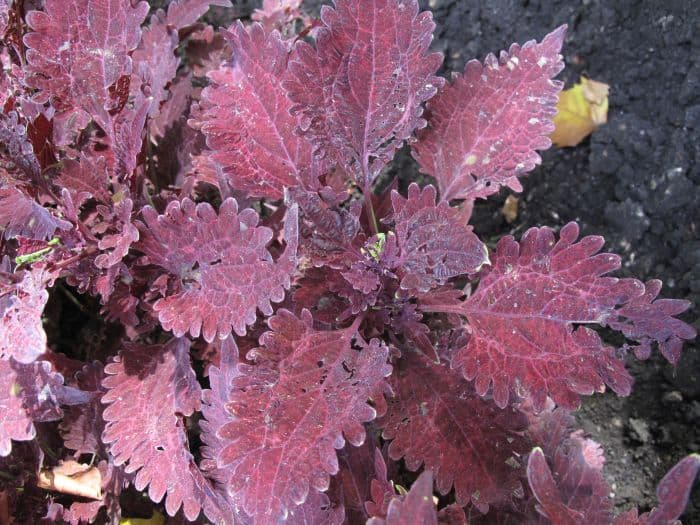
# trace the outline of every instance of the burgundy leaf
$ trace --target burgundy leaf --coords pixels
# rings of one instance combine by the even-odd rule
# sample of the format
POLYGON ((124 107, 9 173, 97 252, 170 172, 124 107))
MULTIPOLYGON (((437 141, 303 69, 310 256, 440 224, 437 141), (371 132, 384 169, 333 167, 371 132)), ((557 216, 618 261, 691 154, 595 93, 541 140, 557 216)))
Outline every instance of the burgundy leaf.
POLYGON ((167 24, 179 30, 196 23, 198 19, 208 11, 211 6, 230 7, 232 3, 228 0, 173 0, 168 4, 167 19, 167 24))
POLYGON ((25 18, 32 31, 23 36, 27 49, 28 74, 25 80, 28 86, 39 91, 34 98, 41 103, 50 100, 58 112, 81 111, 90 115, 104 129, 108 128, 111 100, 108 90, 121 76, 131 74, 131 60, 129 55, 138 45, 141 34, 140 27, 148 11, 148 3, 139 1, 134 7, 130 2, 114 2, 107 0, 46 0, 44 5, 45 11, 30 11, 25 18))
POLYGON ((431 471, 424 471, 412 485, 410 490, 403 498, 395 497, 391 502, 389 506, 386 519, 378 518, 372 518, 366 523, 369 525, 438 525, 437 509, 433 499, 432 487, 433 483, 433 477, 431 471))
POLYGON ((427 292, 432 288, 445 283, 451 278, 460 275, 476 273, 482 265, 489 262, 487 249, 461 217, 459 210, 452 208, 445 202, 435 204, 436 192, 432 186, 428 186, 421 191, 417 184, 413 183, 408 190, 408 198, 404 199, 398 192, 394 191, 391 195, 394 212, 393 220, 400 250, 399 266, 402 274, 401 285, 403 289, 427 292))
POLYGON ((260 22, 267 33, 277 29, 283 36, 289 36, 293 35, 293 24, 295 20, 302 18, 302 14, 300 8, 303 0, 263 0, 261 8, 254 11, 251 17, 254 21, 260 22))
POLYGON ((107 392, 101 400, 108 405, 104 410, 105 429, 102 438, 109 448, 117 466, 124 465, 125 473, 135 473, 134 484, 137 490, 144 490, 148 485, 148 494, 152 501, 159 502, 165 496, 165 509, 171 517, 182 507, 185 515, 190 520, 194 520, 207 500, 211 497, 212 489, 195 464, 187 444, 187 437, 181 416, 190 416, 200 408, 201 391, 189 359, 189 342, 185 339, 174 339, 164 345, 145 346, 128 344, 115 360, 105 367, 106 376, 102 383, 107 392))
POLYGON ((445 80, 434 76, 442 61, 441 54, 428 52, 435 25, 430 12, 419 12, 418 0, 372 0, 364 2, 335 0, 335 9, 324 5, 321 11, 321 26, 317 29, 315 47, 301 41, 296 45, 285 84, 294 103, 293 111, 300 116, 301 130, 322 151, 351 171, 362 187, 370 184, 414 130, 424 127, 422 103, 433 96, 445 80))
POLYGON ((62 414, 59 404, 61 400, 60 392, 63 382, 61 375, 54 372, 50 363, 43 361, 26 364, 19 363, 13 360, 2 358, 0 362, 0 429, 0 457, 9 455, 12 448, 11 440, 20 441, 26 441, 34 439, 36 432, 32 421, 53 421, 61 418, 62 414))
POLYGON ((522 190, 518 177, 532 170, 541 160, 535 150, 547 149, 551 144, 549 135, 553 130, 552 118, 556 112, 557 95, 564 84, 551 80, 565 67, 559 54, 567 26, 562 26, 545 37, 541 43, 530 41, 522 46, 512 45, 508 53, 502 52, 498 60, 493 54, 486 56, 485 66, 475 59, 467 63, 463 76, 459 76, 428 104, 428 128, 422 132, 413 147, 414 155, 423 171, 437 179, 442 200, 473 199, 498 192, 500 186, 507 186, 516 191, 522 190))
POLYGON ((425 469, 435 472, 436 490, 443 495, 449 493, 454 485, 456 502, 463 506, 471 502, 484 514, 491 504, 507 502, 517 493, 522 491, 520 480, 522 473, 519 458, 529 447, 522 434, 527 424, 525 416, 513 408, 501 410, 491 401, 485 401, 475 393, 473 386, 444 364, 437 364, 420 353, 405 350, 389 382, 396 395, 388 400, 388 412, 378 423, 383 429, 383 438, 392 440, 389 450, 389 457, 394 460, 404 459, 407 469, 415 471, 425 464, 425 469))
POLYGON ((614 348, 604 345, 597 333, 584 326, 573 328, 577 324, 598 324, 622 330, 627 336, 649 344, 653 339, 660 345, 695 336, 694 329, 669 316, 687 307, 689 303, 657 301, 646 306, 642 316, 639 305, 650 301, 644 284, 634 279, 622 279, 603 276, 620 267, 620 258, 612 254, 598 252, 604 243, 601 237, 585 237, 577 242, 578 225, 571 223, 562 228, 558 242, 550 229, 532 228, 526 232, 520 244, 511 237, 502 238, 496 247, 492 267, 483 271, 477 291, 460 305, 423 305, 423 311, 439 311, 464 315, 470 323, 472 333, 467 344, 455 352, 452 365, 462 370, 467 379, 474 379, 477 393, 485 396, 491 383, 497 406, 506 407, 510 392, 530 392, 536 410, 541 410, 548 394, 558 405, 575 409, 579 403, 579 395, 589 395, 595 391, 603 391, 606 384, 620 395, 629 395, 632 379, 625 370, 623 358, 614 348))
POLYGON ((40 205, 33 199, 18 189, 14 188, 2 188, 0 192, 0 227, 4 229, 4 238, 9 239, 19 236, 28 237, 32 239, 50 239, 54 234, 56 230, 70 230, 72 226, 70 222, 58 218, 48 209, 40 205))
POLYGON ((231 186, 256 197, 283 198, 285 187, 301 186, 314 188, 324 163, 314 158, 311 144, 295 133, 296 121, 289 113, 292 104, 281 85, 282 78, 287 68, 288 49, 277 32, 268 34, 256 23, 246 30, 239 22, 224 34, 233 49, 233 59, 208 75, 213 84, 203 90, 199 109, 190 122, 206 135, 211 159, 221 166, 231 186))
POLYGON ((103 236, 98 243, 98 248, 103 252, 95 258, 95 265, 99 268, 106 269, 119 264, 128 252, 132 244, 139 240, 139 230, 131 223, 131 214, 133 206, 133 202, 130 198, 119 202, 114 205, 114 216, 115 220, 113 224, 118 230, 116 233, 110 233, 103 236))
POLYGON ((56 179, 56 185, 69 191, 75 208, 80 208, 87 199, 93 198, 104 204, 111 203, 111 195, 109 191, 109 178, 103 157, 93 157, 82 154, 79 160, 67 159, 63 160, 63 168, 56 179))
POLYGON ((78 385, 82 391, 90 394, 90 399, 87 404, 67 408, 61 427, 63 433, 64 445, 78 454, 98 454, 104 450, 101 440, 101 435, 104 428, 102 413, 103 409, 101 398, 105 391, 101 384, 104 377, 104 367, 100 362, 95 361, 84 366, 82 370, 76 375, 78 385))
POLYGON ((332 502, 327 494, 315 491, 311 491, 304 503, 290 510, 289 515, 285 523, 291 525, 343 525, 345 523, 345 512, 342 504, 338 506, 332 502))
POLYGON ((227 483, 227 470, 218 468, 217 459, 225 444, 216 435, 227 421, 229 416, 225 408, 229 398, 239 359, 239 351, 234 339, 231 335, 220 342, 220 361, 218 366, 212 366, 208 369, 210 389, 203 391, 203 404, 202 409, 203 419, 199 422, 202 430, 201 438, 204 445, 201 452, 204 459, 201 466, 208 473, 209 477, 213 478, 223 484, 227 483))
POLYGON ((375 448, 374 470, 377 478, 371 480, 370 485, 370 490, 371 500, 365 501, 365 508, 370 517, 385 517, 392 498, 395 494, 392 483, 388 481, 387 472, 387 466, 383 456, 379 449, 375 448))
POLYGON ((297 207, 288 210, 284 228, 287 246, 282 256, 275 262, 267 248, 274 234, 270 229, 258 226, 258 215, 251 208, 239 212, 237 202, 231 198, 223 202, 218 213, 207 203, 196 204, 188 199, 170 202, 163 216, 150 207, 143 208, 144 223, 139 226, 142 238, 137 247, 147 255, 148 262, 166 269, 179 280, 180 291, 157 301, 154 308, 164 329, 172 331, 177 337, 189 332, 194 338, 201 334, 209 343, 217 336, 222 339, 228 336, 232 329, 239 335, 245 335, 246 327, 256 321, 256 308, 266 315, 272 315, 271 302, 280 302, 284 297, 285 288, 289 288, 291 275, 296 268, 297 232, 297 207))
POLYGON ((600 445, 592 440, 583 437, 582 431, 572 433, 548 454, 551 466, 551 472, 546 460, 542 463, 543 454, 540 449, 534 449, 529 460, 527 473, 530 486, 541 506, 540 511, 556 523, 565 517, 575 520, 584 520, 580 523, 606 524, 611 523, 613 503, 609 496, 611 490, 603 476, 603 465, 605 460, 600 445))
POLYGON ((46 351, 46 344, 47 340, 42 321, 42 314, 49 296, 46 288, 48 284, 52 282, 52 276, 39 268, 29 271, 25 271, 20 282, 8 287, 0 285, 0 356, 4 359, 11 357, 22 363, 30 363, 46 351))
POLYGON ((569 524, 576 525, 585 523, 583 515, 568 507, 564 502, 562 495, 558 489, 557 485, 543 452, 540 448, 535 448, 531 453, 529 457, 527 471, 530 486, 541 506, 540 512, 549 519, 553 523, 569 524))
MULTIPOLYGON (((149 88, 149 95, 154 98, 149 112, 153 118, 157 115, 162 102, 167 99, 168 94, 165 88, 175 77, 180 60, 175 54, 179 41, 177 29, 169 24, 164 11, 159 9, 150 18, 148 26, 144 27, 139 45, 132 55, 134 71, 149 88)), ((172 2, 170 9, 178 10, 172 2)))
POLYGON ((11 111, 8 116, 0 113, 0 142, 7 157, 14 165, 17 169, 22 171, 25 177, 38 185, 43 182, 41 175, 41 167, 34 153, 33 146, 27 135, 27 125, 24 119, 20 117, 16 111, 11 111))
POLYGON ((376 418, 376 410, 367 403, 372 398, 377 404, 386 388, 384 378, 390 374, 392 368, 386 363, 389 350, 375 339, 358 351, 352 346, 356 325, 344 330, 320 332, 313 329, 311 315, 305 311, 300 320, 286 310, 282 310, 268 321, 272 330, 261 337, 263 347, 250 352, 249 357, 258 360, 256 365, 239 365, 228 405, 229 421, 217 434, 226 444, 218 458, 218 465, 231 467, 230 491, 248 515, 255 517, 257 523, 276 523, 305 501, 311 491, 325 491, 329 485, 330 475, 337 473, 339 468, 336 450, 342 448, 346 440, 354 446, 360 446, 365 438, 364 423, 376 418))
POLYGON ((651 352, 651 345, 655 340, 658 344, 659 350, 666 359, 673 364, 677 364, 681 354, 683 340, 693 339, 696 335, 695 329, 689 325, 673 317, 682 313, 690 306, 686 300, 656 299, 662 287, 661 280, 651 280, 644 284, 644 294, 630 301, 618 310, 618 314, 624 318, 620 321, 610 322, 609 326, 620 331, 628 338, 639 342, 638 346, 634 347, 636 356, 641 359, 647 359, 651 352))
POLYGON ((693 484, 700 468, 700 455, 693 454, 686 457, 676 464, 664 477, 659 484, 656 491, 658 506, 647 515, 642 515, 642 525, 662 525, 673 524, 682 514, 688 502, 693 484))
POLYGON ((353 246, 353 242, 360 231, 360 215, 362 206, 359 201, 352 201, 346 208, 330 188, 324 188, 317 192, 307 191, 300 188, 293 188, 288 191, 288 200, 298 205, 301 213, 300 222, 301 252, 310 259, 315 266, 327 265, 336 268, 346 268, 350 252, 357 251, 353 246))
POLYGON ((381 453, 377 447, 378 440, 373 433, 368 433, 365 443, 359 447, 347 445, 338 453, 340 469, 336 477, 342 490, 342 500, 344 504, 346 517, 349 523, 364 523, 369 517, 376 516, 384 517, 390 500, 395 493, 392 486, 387 480, 387 468, 381 453))

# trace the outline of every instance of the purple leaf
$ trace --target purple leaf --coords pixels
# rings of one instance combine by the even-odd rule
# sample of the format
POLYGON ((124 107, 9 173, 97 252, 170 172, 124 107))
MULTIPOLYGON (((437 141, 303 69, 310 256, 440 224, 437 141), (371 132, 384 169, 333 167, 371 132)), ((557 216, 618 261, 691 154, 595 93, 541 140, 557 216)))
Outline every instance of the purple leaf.
POLYGON ((506 407, 511 392, 526 391, 532 396, 535 409, 541 410, 548 395, 559 405, 572 409, 578 408, 579 395, 589 395, 596 391, 603 391, 606 384, 620 395, 629 395, 632 380, 625 369, 622 357, 614 348, 604 345, 597 333, 579 324, 598 324, 620 329, 630 337, 648 342, 655 339, 659 345, 695 336, 694 329, 669 316, 689 306, 684 302, 654 302, 640 314, 639 305, 650 301, 644 284, 637 280, 603 276, 620 267, 620 257, 607 253, 597 253, 603 245, 602 237, 585 237, 577 242, 578 225, 571 223, 562 228, 558 242, 551 230, 534 228, 527 231, 519 245, 511 236, 501 239, 496 248, 491 269, 483 270, 477 291, 459 305, 424 305, 423 310, 463 314, 469 322, 472 333, 466 345, 456 351, 452 363, 453 367, 461 369, 467 379, 475 380, 476 392, 485 396, 491 386, 497 406, 506 407))
POLYGON ((72 226, 70 222, 58 218, 51 213, 49 209, 42 206, 23 192, 15 188, 2 188, 0 192, 0 227, 4 229, 4 237, 8 239, 20 236, 35 239, 50 239, 54 234, 56 230, 70 230, 72 226))
POLYGON ((3 358, 0 362, 0 415, 0 457, 9 456, 12 447, 11 440, 26 441, 34 439, 36 432, 33 421, 52 421, 60 419, 63 415, 59 406, 63 381, 62 375, 53 372, 50 363, 43 361, 26 364, 3 358))
POLYGON ((377 412, 368 403, 369 398, 377 402, 386 388, 384 378, 390 374, 392 368, 386 363, 389 350, 375 339, 358 351, 351 344, 356 332, 355 326, 343 330, 321 332, 313 329, 311 315, 305 311, 300 320, 286 310, 282 310, 269 320, 271 330, 261 337, 262 347, 250 352, 248 356, 258 362, 254 365, 239 365, 228 405, 229 421, 217 434, 225 445, 218 458, 219 467, 230 465, 231 475, 229 489, 246 513, 262 524, 275 523, 289 514, 293 508, 305 502, 311 491, 325 491, 329 486, 330 478, 339 468, 336 450, 342 448, 346 440, 354 446, 360 446, 366 437, 363 423, 373 420, 377 412))
POLYGON ((28 74, 25 80, 28 86, 38 91, 34 98, 39 102, 50 101, 58 112, 83 112, 88 114, 104 129, 108 129, 110 118, 108 113, 113 103, 109 93, 109 87, 116 83, 120 77, 131 74, 131 60, 129 55, 138 45, 141 35, 140 27, 148 11, 148 3, 139 1, 134 7, 130 2, 114 2, 107 0, 45 0, 45 11, 30 11, 25 18, 32 31, 23 36, 27 49, 28 74))
POLYGON ((422 190, 414 183, 408 188, 408 198, 404 199, 398 192, 393 191, 391 196, 394 212, 393 220, 400 250, 401 288, 426 292, 456 276, 476 273, 482 265, 489 262, 487 250, 460 214, 459 210, 452 208, 445 202, 435 205, 436 191, 431 185, 422 190))
POLYGON ((173 0, 168 4, 167 19, 167 24, 178 30, 179 30, 196 23, 198 19, 208 11, 210 6, 231 7, 231 2, 228 0, 173 0))
POLYGON ((194 337, 201 335, 210 343, 215 337, 226 338, 233 330, 239 335, 246 334, 246 326, 256 322, 256 308, 266 315, 272 314, 271 302, 281 302, 290 283, 290 277, 296 268, 297 232, 297 208, 293 207, 287 213, 284 228, 287 246, 280 258, 274 262, 267 246, 273 236, 272 230, 258 226, 258 215, 251 208, 239 212, 237 202, 231 198, 223 202, 218 213, 207 203, 196 204, 189 199, 169 202, 164 215, 159 215, 151 206, 143 209, 144 224, 139 225, 142 236, 137 248, 146 254, 148 262, 166 269, 178 279, 180 291, 157 301, 154 306, 162 326, 179 337, 189 332, 194 337))
POLYGON ((79 208, 88 198, 94 198, 105 205, 111 203, 111 196, 109 189, 110 182, 103 157, 91 157, 83 153, 79 160, 67 159, 63 160, 63 168, 56 179, 56 185, 67 190, 70 194, 75 207, 79 208))
POLYGON ((30 363, 46 351, 46 344, 47 340, 42 321, 42 314, 49 296, 46 287, 54 279, 40 267, 23 273, 22 280, 13 285, 3 286, 0 282, 0 356, 4 359, 11 357, 22 363, 30 363))
POLYGON ((386 519, 376 518, 371 519, 366 523, 369 525, 406 525, 410 524, 421 525, 437 525, 438 521, 436 505, 433 501, 432 484, 433 486, 433 477, 431 471, 424 471, 412 485, 410 490, 403 498, 395 497, 389 505, 386 519))
POLYGON ((213 493, 211 486, 196 466, 187 444, 187 437, 181 416, 190 416, 200 408, 201 390, 189 360, 189 342, 185 339, 174 339, 164 345, 146 346, 128 343, 116 359, 105 367, 106 377, 101 384, 107 391, 102 400, 107 406, 104 410, 105 429, 101 438, 107 444, 117 466, 124 465, 125 473, 135 473, 134 485, 139 492, 148 486, 148 494, 152 501, 159 502, 165 497, 165 509, 171 517, 182 507, 185 515, 189 520, 194 520, 213 493))
POLYGON ((276 29, 284 36, 290 36, 294 34, 294 21, 303 17, 300 8, 303 0, 263 0, 261 8, 254 11, 251 18, 261 24, 268 33, 276 29))
POLYGON ((490 195, 499 191, 500 186, 507 186, 516 191, 522 190, 518 177, 532 170, 541 160, 535 150, 547 149, 551 144, 549 135, 553 130, 552 118, 556 112, 557 96, 563 84, 552 79, 565 67, 559 54, 567 26, 562 26, 545 37, 541 43, 530 41, 522 46, 512 45, 508 53, 502 52, 498 60, 493 54, 486 56, 485 66, 475 59, 467 63, 463 76, 459 76, 428 104, 428 127, 419 134, 418 140, 413 146, 414 155, 422 170, 437 179, 442 200, 473 199, 490 195))
POLYGON ((435 472, 436 490, 443 495, 449 493, 454 485, 456 502, 462 506, 472 503, 484 514, 491 504, 508 502, 515 493, 522 491, 520 480, 522 469, 519 465, 519 457, 530 448, 522 435, 528 420, 515 409, 501 410, 493 402, 481 399, 474 391, 473 386, 444 364, 437 364, 420 353, 405 350, 389 382, 396 395, 388 400, 388 412, 377 424, 383 429, 383 437, 391 442, 388 456, 394 460, 404 459, 407 468, 416 472, 423 464, 426 470, 435 472))
POLYGON ((231 186, 256 197, 283 198, 285 187, 301 186, 312 188, 318 185, 317 181, 324 164, 313 156, 311 144, 295 133, 296 122, 289 112, 292 105, 280 83, 287 68, 287 47, 276 31, 268 35, 258 23, 246 29, 239 23, 223 34, 233 49, 233 59, 208 74, 212 84, 203 91, 200 106, 190 121, 193 126, 200 128, 207 138, 207 144, 211 150, 210 158, 221 167, 231 186))
POLYGON ((322 151, 351 171, 361 186, 371 183, 415 129, 424 127, 422 103, 433 96, 445 80, 434 76, 442 61, 441 54, 428 52, 435 25, 430 12, 419 12, 417 0, 371 0, 363 3, 347 0, 335 0, 335 9, 325 5, 321 11, 321 27, 317 30, 315 47, 300 41, 294 49, 285 85, 294 104, 293 111, 299 115, 301 131, 322 151))

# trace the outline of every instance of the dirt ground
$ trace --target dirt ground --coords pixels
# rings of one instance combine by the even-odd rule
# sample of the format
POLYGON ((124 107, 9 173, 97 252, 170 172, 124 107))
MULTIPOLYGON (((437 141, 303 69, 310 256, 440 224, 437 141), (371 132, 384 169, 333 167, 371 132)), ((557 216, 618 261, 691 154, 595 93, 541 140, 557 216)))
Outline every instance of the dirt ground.
MULTIPOLYGON (((478 233, 487 239, 541 225, 559 227, 574 219, 580 223, 584 234, 604 234, 609 249, 622 255, 626 261, 622 275, 663 279, 665 296, 690 300, 695 305, 685 318, 700 328, 698 309, 700 302, 700 54, 700 1, 582 0, 424 0, 421 5, 432 10, 438 26, 434 47, 445 54, 444 72, 461 71, 466 61, 532 38, 538 39, 565 22, 569 27, 564 54, 567 68, 561 77, 569 87, 582 75, 611 84, 609 123, 576 148, 546 151, 542 165, 525 179, 517 220, 509 226, 499 212, 507 193, 477 206, 474 223, 478 233)), ((606 472, 620 511, 635 506, 645 510, 655 504, 655 486, 667 469, 687 453, 700 451, 700 353, 696 342, 687 346, 677 371, 656 356, 641 364, 630 357, 630 367, 637 381, 632 395, 624 399, 608 393, 587 399, 577 417, 582 428, 606 447, 606 472)), ((700 491, 697 486, 684 517, 684 523, 700 523, 700 491)), ((405 153, 398 163, 403 183, 420 178, 413 162, 405 153)), ((237 2, 243 12, 256 2, 237 2)), ((316 10, 322 2, 306 1, 316 10)))

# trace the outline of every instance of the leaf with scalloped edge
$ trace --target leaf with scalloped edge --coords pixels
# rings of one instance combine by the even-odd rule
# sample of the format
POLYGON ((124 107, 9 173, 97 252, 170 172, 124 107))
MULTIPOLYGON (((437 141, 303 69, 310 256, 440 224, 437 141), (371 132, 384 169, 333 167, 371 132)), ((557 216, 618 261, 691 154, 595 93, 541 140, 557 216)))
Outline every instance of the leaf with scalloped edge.
POLYGON ((19 363, 11 359, 0 359, 0 457, 8 456, 12 448, 11 440, 26 441, 34 439, 36 432, 33 421, 53 421, 62 418, 62 413, 59 404, 61 400, 60 392, 63 382, 62 376, 54 372, 50 363, 42 361, 25 364, 19 363))
POLYGON ((178 280, 179 290, 157 301, 154 309, 162 326, 179 337, 189 332, 194 337, 201 335, 210 343, 217 336, 222 339, 234 331, 239 335, 246 335, 246 326, 255 323, 257 308, 265 315, 272 315, 272 302, 281 302, 291 283, 290 278, 296 267, 296 255, 298 236, 297 207, 293 206, 287 212, 284 229, 287 247, 278 260, 274 262, 267 246, 273 238, 272 230, 258 225, 259 217, 253 209, 239 211, 237 202, 232 198, 225 200, 217 213, 208 203, 197 204, 186 198, 182 202, 171 201, 162 216, 152 208, 147 206, 142 211, 145 224, 138 224, 142 238, 136 246, 146 255, 148 262, 168 270, 178 280))
POLYGON ((687 504, 694 480, 700 468, 700 456, 693 454, 682 459, 666 474, 657 487, 658 506, 639 516, 636 508, 613 518, 613 503, 609 495, 611 490, 604 478, 602 470, 604 459, 600 445, 583 437, 581 431, 572 434, 569 439, 565 440, 551 456, 546 456, 542 449, 536 447, 529 456, 527 471, 528 481, 538 503, 537 510, 553 523, 580 525, 592 524, 597 525, 673 525, 683 512, 687 504))
POLYGON ((323 154, 327 154, 351 171, 361 186, 371 183, 415 129, 425 127, 422 104, 433 96, 445 81, 434 75, 442 61, 441 54, 428 51, 435 25, 430 12, 419 12, 418 0, 370 0, 363 2, 335 0, 335 8, 322 6, 321 23, 315 34, 315 47, 300 40, 293 51, 284 85, 294 103, 293 112, 300 117, 300 129, 323 154))
POLYGON ((305 18, 301 11, 302 0, 263 0, 261 8, 256 9, 251 16, 252 20, 258 22, 269 32, 276 30, 285 37, 290 37, 295 36, 294 27, 294 22, 298 19, 302 20, 305 18))
POLYGON ((598 324, 620 330, 628 337, 646 344, 656 343, 662 348, 695 336, 695 329, 670 316, 688 308, 689 302, 652 300, 658 290, 651 287, 651 296, 643 283, 635 279, 603 276, 621 267, 618 255, 599 252, 604 242, 603 237, 589 236, 577 241, 579 229, 575 223, 570 223, 561 230, 558 242, 552 231, 546 228, 527 230, 519 244, 511 236, 500 239, 494 254, 492 266, 483 271, 476 291, 460 304, 425 304, 422 310, 461 314, 466 317, 471 328, 471 336, 466 344, 455 352, 451 366, 461 369, 467 379, 475 381, 476 392, 485 396, 491 384, 496 405, 506 407, 511 393, 529 392, 536 410, 541 410, 548 395, 559 405, 575 409, 580 403, 579 395, 589 395, 608 386, 620 395, 629 395, 632 381, 619 352, 603 343, 597 333, 581 324, 598 324))
POLYGON ((433 500, 433 477, 431 471, 424 471, 415 481, 406 495, 402 497, 398 496, 393 499, 389 505, 386 518, 371 518, 366 525, 405 525, 409 524, 424 525, 438 525, 438 518, 436 504, 433 500))
POLYGON ((287 46, 276 31, 267 35, 260 24, 254 24, 247 29, 239 22, 223 33, 233 50, 233 59, 208 74, 211 84, 203 90, 199 107, 195 109, 190 124, 203 132, 207 140, 210 159, 222 169, 231 187, 244 191, 253 197, 283 198, 285 187, 302 186, 312 188, 318 185, 318 178, 322 173, 324 162, 314 157, 310 142, 295 133, 296 120, 289 112, 292 105, 280 83, 287 69, 287 46))
POLYGON ((436 190, 430 185, 421 190, 417 184, 413 183, 409 186, 407 198, 403 198, 398 192, 392 190, 391 197, 394 213, 393 217, 400 253, 398 264, 400 268, 401 288, 426 292, 435 287, 446 283, 450 278, 478 272, 482 265, 489 262, 486 246, 476 236, 461 215, 459 210, 450 207, 446 202, 436 203, 436 190))
POLYGON ((126 473, 134 473, 134 485, 138 491, 147 489, 151 501, 160 502, 165 495, 165 509, 171 517, 181 508, 188 519, 195 520, 203 506, 206 510, 212 499, 218 499, 210 483, 196 466, 188 446, 186 430, 181 416, 190 416, 200 408, 201 390, 190 364, 188 339, 173 339, 163 345, 143 345, 127 343, 119 355, 105 367, 105 378, 101 384, 107 391, 101 399, 107 406, 104 410, 105 429, 102 436, 117 466, 123 465, 126 473))
POLYGON ((3 235, 7 239, 19 236, 28 237, 32 239, 50 239, 57 230, 67 231, 72 227, 70 222, 60 219, 51 213, 49 209, 42 206, 32 198, 16 188, 1 188, 0 193, 0 228, 4 230, 3 235))
POLYGON ((530 486, 540 506, 539 510, 556 523, 564 522, 606 524, 611 522, 613 514, 613 503, 609 495, 611 490, 603 475, 604 456, 601 446, 593 440, 584 437, 582 431, 572 433, 552 450, 547 451, 547 455, 538 447, 532 451, 528 460, 527 475, 530 486))
POLYGON ((9 285, 3 285, 0 281, 0 356, 4 359, 11 357, 22 363, 30 363, 46 351, 47 338, 42 321, 42 314, 49 297, 47 285, 52 284, 52 277, 41 268, 24 271, 22 280, 15 284, 9 285))
POLYGON ((506 502, 517 492, 523 491, 520 481, 523 472, 518 458, 530 448, 522 433, 528 424, 525 416, 513 408, 501 410, 491 401, 486 401, 476 394, 472 385, 444 363, 438 364, 417 352, 405 349, 390 379, 395 396, 387 400, 388 412, 377 424, 383 429, 382 438, 392 440, 389 448, 389 457, 397 461, 403 458, 408 469, 416 472, 424 464, 426 469, 434 472, 437 491, 443 495, 449 493, 454 485, 456 502, 463 506, 471 503, 483 513, 487 512, 490 505, 506 502))
POLYGON ((493 53, 487 56, 483 65, 477 60, 468 61, 464 72, 428 103, 428 127, 418 135, 418 141, 413 144, 413 153, 422 171, 437 178, 442 200, 483 198, 498 191, 502 185, 517 191, 523 190, 518 178, 531 170, 542 161, 536 151, 549 148, 551 144, 549 137, 554 128, 552 119, 556 112, 557 96, 563 85, 560 81, 550 80, 565 67, 559 54, 563 42, 566 26, 562 26, 545 37, 541 43, 530 41, 522 46, 514 44, 497 59, 493 53))
POLYGON ((88 114, 105 129, 109 128, 110 117, 109 112, 115 102, 108 91, 122 76, 131 74, 131 61, 130 54, 138 45, 141 35, 141 25, 148 11, 148 2, 139 2, 134 5, 130 2, 103 0, 46 0, 43 11, 30 11, 25 18, 32 31, 23 36, 27 51, 28 74, 25 79, 26 84, 37 91, 35 99, 40 102, 50 101, 59 113, 68 112, 80 112, 88 114))
POLYGON ((179 30, 196 23, 198 19, 206 13, 211 6, 226 7, 231 7, 231 0, 173 0, 168 4, 167 17, 167 21, 169 25, 179 30))
POLYGON ((387 363, 388 349, 376 339, 359 349, 352 347, 357 325, 342 330, 318 331, 312 327, 313 321, 308 311, 304 311, 300 320, 289 311, 281 310, 267 322, 272 330, 261 336, 262 347, 249 352, 248 357, 257 361, 254 365, 239 364, 227 406, 229 421, 217 434, 224 445, 217 459, 218 466, 230 468, 229 490, 240 507, 258 523, 275 523, 289 515, 290 510, 306 501, 310 491, 324 491, 329 488, 330 476, 336 474, 339 468, 336 450, 342 448, 346 440, 354 446, 360 446, 365 440, 364 423, 374 419, 378 411, 367 402, 371 398, 378 406, 387 387, 385 379, 392 371, 387 363))

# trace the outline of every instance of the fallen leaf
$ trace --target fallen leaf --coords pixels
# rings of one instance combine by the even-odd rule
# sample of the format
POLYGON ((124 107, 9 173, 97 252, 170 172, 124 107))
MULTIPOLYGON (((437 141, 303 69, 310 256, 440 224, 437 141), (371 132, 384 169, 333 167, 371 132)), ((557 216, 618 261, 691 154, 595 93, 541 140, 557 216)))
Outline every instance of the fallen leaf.
POLYGON ((58 466, 48 469, 42 469, 39 474, 37 484, 39 488, 55 491, 61 493, 97 500, 102 499, 101 482, 101 473, 97 467, 79 463, 71 460, 61 462, 58 466))
POLYGON ((553 143, 560 147, 574 146, 578 144, 599 126, 607 122, 609 85, 593 80, 581 77, 580 82, 569 89, 565 90, 560 94, 557 106, 558 111, 553 120, 555 129, 550 137, 553 143))
POLYGON ((517 219, 518 213, 518 209, 519 199, 513 195, 509 195, 506 199, 502 208, 501 212, 505 219, 508 224, 513 223, 517 219))
POLYGON ((119 524, 122 525, 163 525, 165 522, 165 518, 160 512, 154 511, 153 515, 149 518, 121 518, 119 524))

